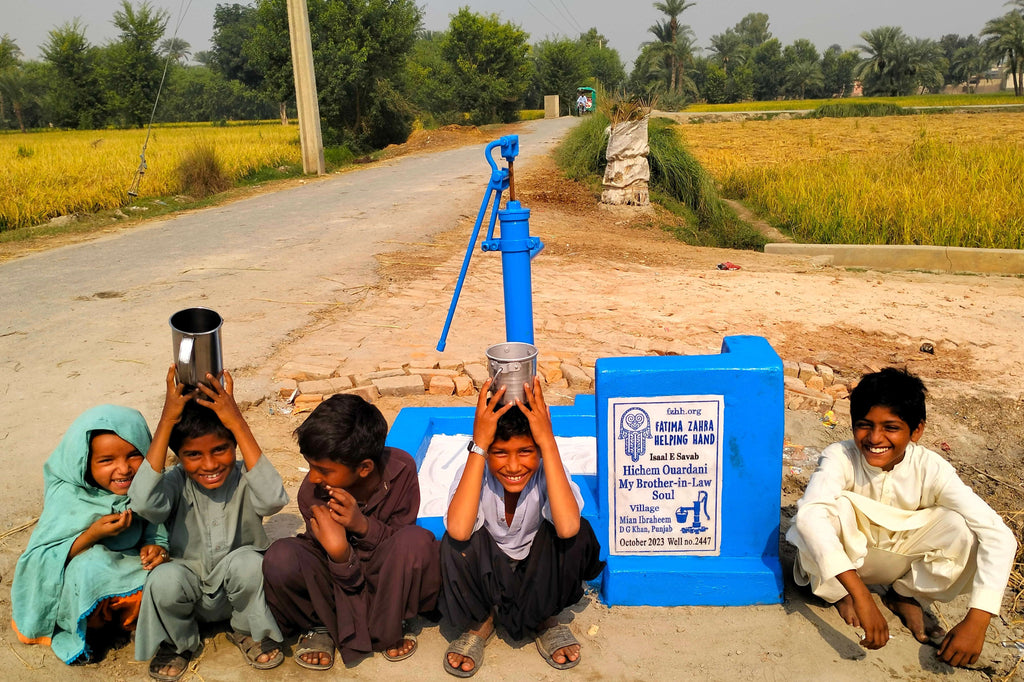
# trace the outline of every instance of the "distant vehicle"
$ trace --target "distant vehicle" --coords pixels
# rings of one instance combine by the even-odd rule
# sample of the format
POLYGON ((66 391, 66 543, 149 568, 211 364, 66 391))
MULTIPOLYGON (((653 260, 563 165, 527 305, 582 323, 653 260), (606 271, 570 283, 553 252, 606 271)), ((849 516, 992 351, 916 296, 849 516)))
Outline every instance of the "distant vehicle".
POLYGON ((578 116, 586 113, 590 113, 595 110, 596 102, 596 92, 594 88, 581 86, 577 88, 576 112, 578 116))

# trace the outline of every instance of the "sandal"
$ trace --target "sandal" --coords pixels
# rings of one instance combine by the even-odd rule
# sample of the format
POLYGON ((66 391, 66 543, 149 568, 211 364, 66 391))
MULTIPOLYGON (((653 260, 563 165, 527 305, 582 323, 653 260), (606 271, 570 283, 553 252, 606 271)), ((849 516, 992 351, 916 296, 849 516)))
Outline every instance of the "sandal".
POLYGON ((553 660, 553 654, 560 649, 570 646, 580 644, 567 625, 560 624, 540 632, 535 640, 537 649, 546 662, 553 667, 560 670, 565 670, 576 666, 580 660, 580 656, 574 660, 566 659, 565 663, 559 663, 553 660))
POLYGON ((402 642, 407 641, 412 641, 412 646, 408 651, 402 654, 394 655, 389 655, 385 649, 382 653, 385 659, 391 662, 395 662, 404 660, 412 656, 416 652, 418 645, 416 634, 409 632, 402 635, 402 642))
POLYGON ((294 660, 300 666, 312 670, 329 670, 333 665, 334 661, 335 645, 327 629, 323 627, 316 627, 299 637, 294 652, 294 660), (329 654, 331 661, 325 664, 317 663, 311 663, 301 658, 302 654, 329 654))
POLYGON ((151 660, 149 666, 149 676, 160 682, 175 682, 180 679, 189 666, 193 653, 189 651, 179 654, 171 644, 164 642, 159 647, 157 652, 151 660), (178 668, 179 672, 175 675, 160 673, 159 670, 168 666, 178 668))
POLYGON ((226 634, 228 640, 237 646, 246 662, 252 667, 259 670, 267 670, 278 667, 284 660, 284 655, 281 650, 281 643, 268 638, 260 642, 255 641, 250 635, 235 631, 226 634), (277 651, 276 655, 263 662, 258 661, 258 656, 275 650, 277 651))
POLYGON ((483 662, 484 648, 494 633, 493 629, 486 639, 467 631, 451 642, 444 655, 444 667, 445 671, 457 677, 466 678, 473 676, 480 668, 483 662), (473 670, 465 671, 460 667, 452 666, 448 660, 448 656, 451 652, 471 659, 474 663, 473 670))

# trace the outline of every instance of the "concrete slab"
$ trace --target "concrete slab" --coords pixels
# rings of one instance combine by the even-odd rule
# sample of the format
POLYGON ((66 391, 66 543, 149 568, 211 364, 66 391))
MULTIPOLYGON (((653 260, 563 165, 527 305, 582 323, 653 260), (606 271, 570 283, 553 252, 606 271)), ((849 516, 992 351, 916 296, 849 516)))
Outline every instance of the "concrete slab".
POLYGON ((846 244, 836 245, 814 244, 770 243, 765 246, 765 253, 795 256, 828 257, 828 264, 840 267, 861 267, 876 270, 919 270, 949 273, 1005 274, 1010 275, 1024 274, 1024 250, 928 246, 855 245, 846 244))

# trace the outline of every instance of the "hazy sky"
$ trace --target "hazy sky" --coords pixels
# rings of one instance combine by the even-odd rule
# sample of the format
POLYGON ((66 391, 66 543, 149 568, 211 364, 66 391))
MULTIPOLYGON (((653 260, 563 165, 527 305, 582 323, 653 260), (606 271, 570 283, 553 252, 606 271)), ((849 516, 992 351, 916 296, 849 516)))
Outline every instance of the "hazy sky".
MULTIPOLYGON (((699 0, 682 14, 682 20, 694 28, 699 46, 707 48, 710 36, 725 30, 751 11, 768 13, 772 34, 786 44, 798 38, 809 38, 822 50, 835 43, 847 48, 860 43, 860 32, 883 25, 900 25, 910 36, 936 38, 948 33, 977 34, 987 20, 1007 12, 1003 0, 806 0, 699 0)), ((619 52, 629 70, 642 42, 653 38, 646 30, 662 15, 644 0, 423 0, 425 29, 445 30, 451 14, 466 5, 480 13, 498 13, 503 19, 515 22, 530 34, 531 42, 560 35, 573 36, 595 26, 619 52)), ((93 44, 102 44, 116 36, 110 21, 121 0, 0 0, 6 11, 0 12, 0 33, 13 37, 27 58, 39 58, 39 46, 46 41, 49 29, 78 17, 86 27, 86 35, 93 44)), ((213 11, 216 4, 227 4, 227 0, 151 0, 152 5, 167 9, 171 15, 167 37, 184 14, 178 35, 190 43, 193 51, 209 49, 213 11)))

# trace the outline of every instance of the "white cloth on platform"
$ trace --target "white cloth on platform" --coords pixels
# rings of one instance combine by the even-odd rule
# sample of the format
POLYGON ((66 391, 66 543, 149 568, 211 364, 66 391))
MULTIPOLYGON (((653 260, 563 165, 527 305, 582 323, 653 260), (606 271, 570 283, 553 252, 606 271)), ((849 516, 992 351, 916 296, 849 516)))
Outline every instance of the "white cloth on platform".
POLYGON ((969 606, 997 614, 1013 563, 1017 542, 998 514, 961 481, 954 468, 936 453, 916 443, 908 444, 903 460, 889 472, 866 464, 854 440, 829 445, 823 452, 786 537, 799 550, 794 572, 798 584, 811 586, 814 593, 833 603, 847 594, 835 576, 854 568, 867 584, 891 585, 898 593, 927 602, 949 600, 963 592, 971 591, 969 606))

